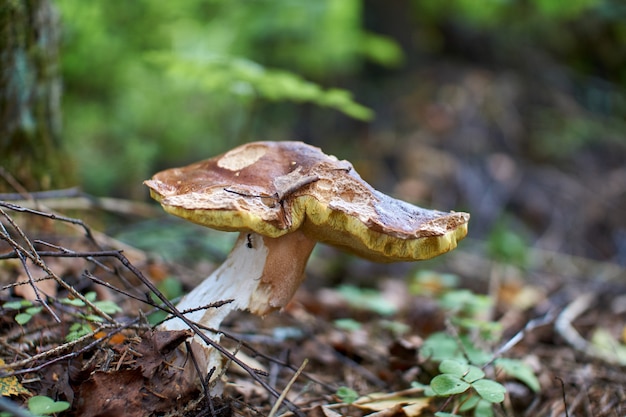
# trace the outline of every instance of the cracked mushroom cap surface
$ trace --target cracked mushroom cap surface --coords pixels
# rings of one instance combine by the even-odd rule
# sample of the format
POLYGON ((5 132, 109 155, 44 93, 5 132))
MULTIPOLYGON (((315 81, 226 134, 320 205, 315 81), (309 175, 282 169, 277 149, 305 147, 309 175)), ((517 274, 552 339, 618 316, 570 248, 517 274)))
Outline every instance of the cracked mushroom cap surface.
POLYGON ((312 239, 345 249, 367 259, 380 262, 409 261, 428 259, 452 250, 467 233, 469 214, 460 212, 443 212, 421 208, 388 196, 378 191, 362 180, 350 163, 325 154, 318 148, 299 142, 253 142, 238 147, 221 155, 183 167, 169 169, 155 174, 152 179, 145 181, 153 198, 160 202, 166 212, 205 226, 224 231, 249 231, 273 238, 279 237, 299 229, 312 239))

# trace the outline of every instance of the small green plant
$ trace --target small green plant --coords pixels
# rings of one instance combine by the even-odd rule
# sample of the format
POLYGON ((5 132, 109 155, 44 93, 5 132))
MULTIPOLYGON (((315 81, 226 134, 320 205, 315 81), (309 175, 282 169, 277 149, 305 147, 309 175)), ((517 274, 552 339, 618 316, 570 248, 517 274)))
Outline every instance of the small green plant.
MULTIPOLYGON (((479 368, 462 361, 447 359, 440 363, 439 368, 440 374, 434 377, 431 381, 429 386, 432 394, 445 397, 458 396, 459 399, 454 406, 454 412, 463 412, 473 410, 475 416, 485 417, 492 416, 491 404, 503 402, 505 396, 506 390, 504 386, 497 382, 486 378, 484 372, 479 368)), ((438 416, 450 414, 443 414, 439 413, 438 416)))
POLYGON ((449 322, 455 328, 454 332, 436 332, 429 336, 423 343, 420 354, 425 366, 429 363, 436 365, 439 373, 432 378, 429 385, 423 386, 427 394, 432 396, 447 397, 450 408, 436 413, 436 417, 450 417, 470 414, 476 417, 493 417, 493 405, 504 401, 506 388, 498 382, 490 378, 485 374, 504 376, 518 379, 535 392, 540 391, 540 384, 531 368, 520 360, 505 358, 494 358, 493 354, 485 347, 498 342, 501 337, 501 329, 499 324, 489 320, 489 313, 493 302, 489 297, 462 289, 448 288, 439 294, 438 301, 441 308, 448 312, 449 322))
POLYGON ((500 336, 501 328, 500 324, 484 319, 489 313, 493 303, 489 296, 474 293, 466 289, 455 289, 448 291, 441 295, 438 301, 440 307, 449 312, 449 316, 452 324, 464 331, 478 331, 484 340, 497 340, 500 336))
MULTIPOLYGON (((73 341, 93 331, 91 323, 103 321, 103 318, 93 313, 87 308, 87 304, 83 300, 64 298, 59 301, 63 304, 79 308, 80 309, 84 309, 86 311, 80 311, 76 314, 81 321, 72 324, 66 337, 66 341, 73 341)), ((114 314, 121 311, 120 307, 111 300, 96 301, 97 294, 94 292, 89 292, 85 294, 85 299, 92 303, 97 308, 104 313, 109 314, 114 314)))
MULTIPOLYGON (((76 311, 73 313, 79 321, 72 324, 66 337, 66 341, 73 341, 91 332, 93 329, 90 323, 102 322, 103 318, 93 312, 83 300, 75 298, 62 298, 57 301, 64 305, 75 307, 76 311)), ((42 311, 42 306, 34 305, 33 301, 25 300, 10 301, 3 304, 3 308, 9 310, 15 310, 19 311, 15 317, 15 321, 20 325, 24 325, 30 321, 33 317, 42 311)), ((122 311, 120 307, 112 301, 108 300, 96 301, 97 295, 95 292, 89 292, 85 295, 85 299, 90 302, 98 309, 102 312, 108 314, 114 314, 122 311)))
POLYGON ((42 306, 35 306, 31 301, 27 300, 21 300, 19 301, 14 301, 6 302, 3 306, 4 309, 11 310, 19 310, 20 312, 15 316, 15 320, 18 324, 23 325, 29 322, 33 317, 35 315, 42 311, 42 306))
POLYGON ((453 336, 443 332, 437 332, 426 339, 422 347, 421 354, 427 362, 439 363, 438 368, 439 373, 431 380, 425 391, 430 396, 451 397, 452 413, 437 412, 436 417, 459 416, 457 413, 472 412, 474 417, 493 417, 492 405, 503 401, 506 390, 500 383, 486 377, 483 368, 517 379, 524 383, 536 393, 540 390, 539 382, 530 367, 520 360, 505 358, 498 358, 493 361, 493 355, 486 350, 478 348, 467 335, 453 336))
MULTIPOLYGON (((109 314, 114 314, 123 310, 114 302, 110 300, 96 301, 97 295, 95 292, 89 292, 84 295, 86 300, 90 302, 98 309, 104 313, 109 314)), ((80 299, 74 298, 72 299, 68 298, 64 298, 59 301, 63 304, 81 308, 87 307, 86 303, 80 299)), ((78 314, 86 320, 94 322, 99 322, 103 320, 101 317, 90 312, 82 312, 78 314)))

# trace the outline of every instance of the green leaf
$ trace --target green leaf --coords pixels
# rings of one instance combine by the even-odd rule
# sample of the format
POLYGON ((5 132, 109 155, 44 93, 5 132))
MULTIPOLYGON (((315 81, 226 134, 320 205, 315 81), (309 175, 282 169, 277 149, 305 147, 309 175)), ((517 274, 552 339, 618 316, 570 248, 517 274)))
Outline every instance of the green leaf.
POLYGON ((83 318, 91 322, 103 322, 104 320, 103 318, 97 315, 93 314, 86 314, 88 315, 84 315, 83 318))
POLYGON ((474 410, 474 417, 493 417, 494 415, 492 403, 489 402, 481 399, 476 405, 475 409, 474 410))
POLYGON ((447 374, 443 374, 437 376, 432 379, 430 385, 433 390, 437 395, 442 396, 449 396, 462 393, 468 390, 471 385, 464 381, 460 378, 453 375, 447 374))
POLYGON ((22 300, 20 301, 12 301, 8 302, 3 305, 3 308, 13 310, 18 310, 24 307, 32 306, 31 302, 27 300, 22 300))
POLYGON ((70 326, 69 332, 66 336, 66 341, 73 341, 83 336, 92 332, 92 329, 90 325, 86 323, 75 323, 70 326))
POLYGON ((425 359, 440 362, 446 359, 454 359, 463 360, 463 354, 456 340, 451 336, 443 332, 436 332, 431 335, 425 340, 421 350, 421 354, 425 359))
POLYGON ((170 300, 183 295, 184 291, 183 286, 180 280, 175 277, 167 277, 157 285, 157 288, 170 300))
POLYGON ((56 401, 46 396, 33 396, 28 401, 28 407, 31 412, 35 414, 42 415, 47 415, 61 412, 67 410, 70 406, 69 402, 63 401, 56 401))
POLYGON ((19 325, 23 325, 25 324, 32 319, 33 316, 31 314, 25 313, 20 313, 15 316, 15 320, 19 325))
POLYGON ((25 313, 32 315, 38 314, 38 313, 42 311, 43 307, 39 306, 35 306, 37 307, 30 307, 25 310, 25 313))
POLYGON ((485 295, 476 294, 469 290, 465 289, 459 290, 452 290, 445 293, 439 298, 439 303, 442 308, 461 313, 466 314, 473 317, 479 314, 487 312, 491 307, 493 303, 492 299, 485 295))
POLYGON ((344 386, 337 388, 336 395, 345 403, 350 404, 357 400, 359 398, 359 394, 354 390, 350 388, 344 386))
POLYGON ((446 374, 450 374, 460 378, 469 383, 471 383, 479 379, 484 378, 485 374, 481 369, 475 366, 467 364, 465 361, 453 360, 445 360, 441 362, 439 368, 440 372, 446 374))
POLYGON ((434 415, 437 417, 461 417, 460 415, 451 413, 443 412, 436 412, 434 415))
POLYGON ((397 310, 396 305, 384 298, 378 290, 367 288, 361 288, 351 285, 343 285, 338 288, 339 292, 352 307, 377 313, 384 316, 393 315, 397 310))
POLYGON ((475 366, 471 365, 470 364, 467 371, 463 377, 463 381, 464 380, 469 383, 472 383, 485 377, 485 373, 479 368, 475 366))
POLYGON ((437 395, 437 393, 433 390, 431 386, 429 384, 424 390, 424 396, 427 397, 433 397, 437 395))
POLYGON ((349 318, 341 318, 343 319, 338 319, 334 321, 335 326, 339 329, 347 331, 356 331, 361 329, 363 325, 359 322, 353 319, 349 318))
POLYGON ((107 301, 98 301, 93 304, 103 312, 107 314, 114 314, 122 311, 121 307, 114 302, 109 300, 105 300, 107 301))
POLYGON ((482 398, 491 403, 499 403, 504 401, 506 391, 505 387, 498 382, 486 379, 481 379, 471 384, 471 385, 482 398))
POLYGON ((439 372, 446 374, 451 374, 460 378, 461 378, 467 373, 469 369, 469 365, 465 362, 457 360, 446 359, 440 363, 439 368, 439 372))
POLYGON ((81 299, 75 298, 69 299, 71 298, 65 298, 60 300, 61 303, 67 305, 78 307, 83 307, 86 305, 81 299))
POLYGON ((467 411, 475 408, 480 401, 483 401, 480 396, 476 395, 469 395, 464 398, 459 408, 459 411, 467 411))
POLYGON ((521 361, 514 359, 500 358, 495 360, 494 364, 508 375, 518 379, 528 386, 528 387, 535 392, 539 392, 541 387, 538 379, 535 375, 531 367, 521 361))

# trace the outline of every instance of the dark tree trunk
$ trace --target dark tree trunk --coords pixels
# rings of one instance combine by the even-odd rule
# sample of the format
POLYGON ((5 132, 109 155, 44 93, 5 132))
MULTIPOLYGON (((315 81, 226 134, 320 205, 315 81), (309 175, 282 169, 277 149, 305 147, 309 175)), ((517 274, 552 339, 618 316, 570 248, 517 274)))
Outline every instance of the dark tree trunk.
POLYGON ((18 192, 10 182, 11 176, 28 191, 32 191, 67 186, 70 169, 61 147, 60 131, 61 127, 61 113, 60 109, 61 83, 59 71, 59 19, 49 0, 0 0, 0 191, 18 192))

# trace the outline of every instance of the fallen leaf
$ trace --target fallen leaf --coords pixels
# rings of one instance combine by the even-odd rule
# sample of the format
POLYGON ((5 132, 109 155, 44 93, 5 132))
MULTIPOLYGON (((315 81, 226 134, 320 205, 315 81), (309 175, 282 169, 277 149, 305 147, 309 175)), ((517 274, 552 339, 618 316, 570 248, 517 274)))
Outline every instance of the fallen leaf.
POLYGON ((432 398, 424 397, 409 397, 398 395, 398 396, 382 393, 373 393, 366 396, 363 396, 353 403, 353 405, 363 410, 376 411, 380 411, 392 409, 397 406, 401 406, 404 413, 408 416, 418 416, 421 410, 428 406, 432 398))
POLYGON ((137 417, 165 412, 198 396, 199 378, 188 353, 183 349, 177 347, 193 334, 186 330, 184 331, 158 332, 147 332, 133 349, 137 354, 134 360, 127 362, 132 367, 108 372, 98 371, 91 374, 89 378, 76 387, 76 399, 74 403, 77 415, 84 417, 103 417, 114 416, 137 417))
MULTIPOLYGON (((22 386, 16 376, 7 376, 9 377, 0 378, 0 394, 3 396, 8 396, 24 394, 31 394, 28 390, 22 386)), ((0 359, 0 366, 5 365, 4 359, 0 359)))

